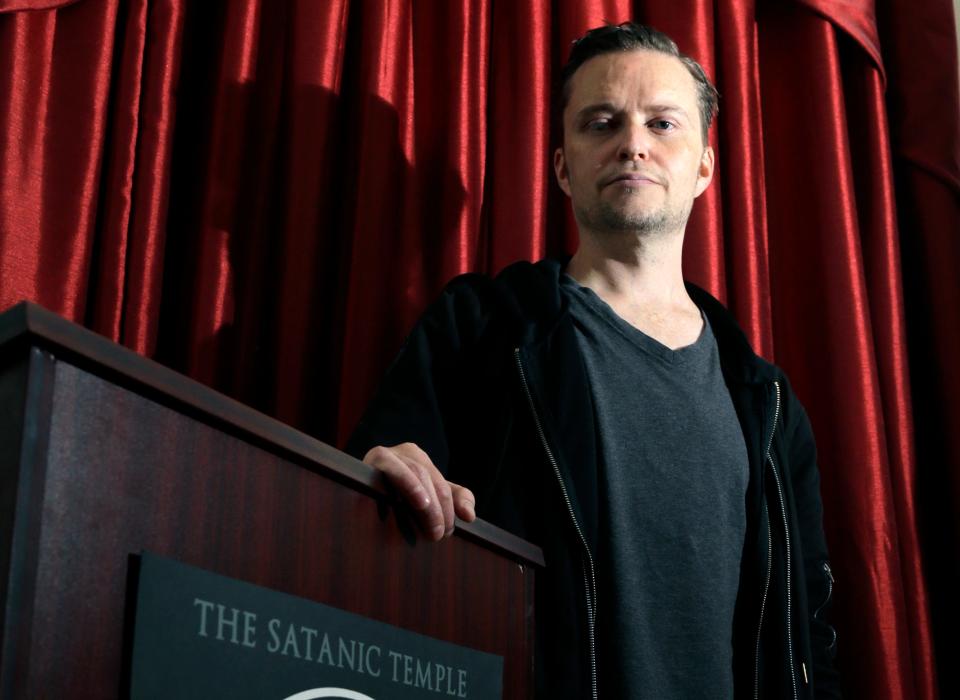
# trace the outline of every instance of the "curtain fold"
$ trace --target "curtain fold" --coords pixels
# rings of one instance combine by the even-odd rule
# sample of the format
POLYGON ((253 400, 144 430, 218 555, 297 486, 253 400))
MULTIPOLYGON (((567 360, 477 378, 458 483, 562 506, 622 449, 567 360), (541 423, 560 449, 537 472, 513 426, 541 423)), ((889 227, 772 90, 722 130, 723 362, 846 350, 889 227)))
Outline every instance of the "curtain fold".
POLYGON ((884 68, 876 19, 875 0, 797 0, 798 4, 803 5, 832 23, 851 37, 870 58, 883 75, 884 68))
MULTIPOLYGON (((960 408, 955 398, 960 381, 960 365, 955 361, 960 339, 960 277, 956 273, 960 252, 960 101, 954 3, 916 3, 903 0, 877 0, 877 20, 888 72, 886 99, 895 174, 894 182, 900 240, 911 389, 915 409, 914 434, 917 455, 916 494, 920 531, 925 552, 926 581, 931 601, 933 638, 938 651, 949 649, 960 620, 960 523, 960 408), (953 128, 930 128, 941 120, 953 128)), ((939 675, 941 696, 960 697, 960 678, 944 669, 939 675)))
POLYGON ((772 358, 775 354, 771 313, 769 242, 762 120, 755 117, 761 113, 760 59, 755 6, 748 4, 742 13, 720 13, 717 18, 717 57, 716 82, 723 86, 722 107, 714 133, 723 147, 719 164, 721 176, 717 184, 723 207, 724 248, 726 252, 728 275, 732 283, 728 287, 725 302, 741 323, 755 351, 762 356, 772 358), (745 187, 749 182, 750 190, 743 196, 729 196, 725 182, 736 183, 735 187, 745 187))
POLYGON ((29 10, 45 10, 54 9, 66 6, 78 1, 76 0, 0 0, 0 13, 29 10))
POLYGON ((94 236, 101 253, 92 260, 90 276, 91 294, 86 311, 88 324, 98 332, 117 339, 143 355, 155 354, 162 287, 171 159, 176 109, 176 98, 183 13, 174 3, 133 0, 123 4, 116 23, 122 31, 117 42, 109 104, 110 112, 104 150, 105 160, 99 199, 98 217, 94 236))
POLYGON ((905 364, 905 334, 889 139, 878 68, 857 47, 819 16, 795 10, 764 13, 760 24, 764 121, 772 256, 773 298, 776 357, 782 362, 810 412, 819 447, 828 536, 837 580, 858 580, 856 588, 837 587, 837 613, 843 627, 862 631, 856 650, 840 649, 847 687, 859 698, 888 692, 890 697, 930 697, 934 690, 928 611, 916 531, 911 406, 905 364), (811 284, 811 273, 820 272, 821 284, 811 284), (904 631, 896 637, 883 633, 892 627, 904 631), (817 56, 820 60, 796 61, 797 56, 817 56), (788 99, 791 93, 805 95, 802 101, 788 99))
POLYGON ((561 130, 550 101, 571 41, 590 26, 633 19, 655 25, 701 62, 720 87, 721 110, 710 140, 718 154, 715 181, 694 207, 684 253, 685 274, 729 304, 758 353, 784 366, 810 414, 818 440, 827 533, 837 580, 834 612, 840 636, 840 668, 848 697, 885 699, 956 695, 944 655, 959 615, 952 582, 960 582, 960 414, 952 399, 960 389, 955 349, 960 346, 960 281, 960 104, 949 0, 847 0, 843 3, 685 0, 671 4, 614 0, 563 1, 259 0, 199 4, 182 0, 85 0, 67 3, 0 1, 0 309, 28 298, 329 442, 342 445, 412 323, 449 278, 466 271, 496 272, 514 260, 574 251, 577 241, 571 211, 553 180, 552 161, 561 130))

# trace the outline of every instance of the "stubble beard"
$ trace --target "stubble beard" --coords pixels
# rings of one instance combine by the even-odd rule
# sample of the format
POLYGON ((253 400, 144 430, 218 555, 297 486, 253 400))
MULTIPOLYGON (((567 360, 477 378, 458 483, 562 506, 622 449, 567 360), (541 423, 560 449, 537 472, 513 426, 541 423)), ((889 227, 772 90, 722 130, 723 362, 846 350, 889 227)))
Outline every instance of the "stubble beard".
POLYGON ((632 233, 642 236, 659 236, 684 230, 692 208, 693 201, 673 209, 664 207, 652 212, 636 212, 624 207, 617 207, 604 200, 589 208, 577 208, 575 213, 580 225, 594 231, 613 234, 632 233))

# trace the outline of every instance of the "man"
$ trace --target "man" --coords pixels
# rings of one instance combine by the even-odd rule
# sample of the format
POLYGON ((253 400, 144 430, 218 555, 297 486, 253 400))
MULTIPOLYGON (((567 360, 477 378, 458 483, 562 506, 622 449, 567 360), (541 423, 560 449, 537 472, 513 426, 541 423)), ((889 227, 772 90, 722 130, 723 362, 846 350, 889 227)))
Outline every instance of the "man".
POLYGON ((581 245, 569 262, 517 263, 493 279, 469 274, 453 281, 416 326, 347 448, 385 474, 418 515, 425 535, 436 540, 477 514, 543 547, 547 568, 537 579, 537 686, 539 697, 697 698, 838 696, 832 629, 822 620, 833 588, 822 529, 814 446, 808 420, 780 370, 757 357, 720 302, 682 280, 681 257, 685 226, 694 200, 711 183, 715 156, 706 139, 718 95, 696 62, 680 54, 670 38, 648 27, 628 24, 593 29, 575 43, 562 76, 563 144, 553 157, 557 180, 572 202, 581 245))

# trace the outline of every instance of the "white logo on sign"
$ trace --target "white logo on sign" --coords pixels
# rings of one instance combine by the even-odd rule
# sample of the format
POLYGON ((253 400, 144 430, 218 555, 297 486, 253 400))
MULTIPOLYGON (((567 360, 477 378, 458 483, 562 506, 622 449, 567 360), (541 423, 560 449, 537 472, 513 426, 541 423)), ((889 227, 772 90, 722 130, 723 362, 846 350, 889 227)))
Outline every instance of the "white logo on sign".
POLYGON ((340 688, 317 688, 300 692, 283 699, 284 700, 315 700, 321 698, 335 698, 345 700, 374 700, 374 698, 364 694, 346 689, 340 688))

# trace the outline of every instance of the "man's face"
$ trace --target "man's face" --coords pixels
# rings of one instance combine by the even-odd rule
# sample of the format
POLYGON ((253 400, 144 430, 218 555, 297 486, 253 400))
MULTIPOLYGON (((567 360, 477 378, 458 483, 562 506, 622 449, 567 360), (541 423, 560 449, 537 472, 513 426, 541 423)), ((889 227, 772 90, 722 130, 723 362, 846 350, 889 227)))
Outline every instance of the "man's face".
POLYGON ((554 166, 560 187, 571 198, 578 225, 594 232, 633 231, 644 233, 674 232, 684 229, 694 199, 704 191, 712 177, 714 161, 712 149, 702 142, 695 81, 679 59, 659 52, 641 50, 603 54, 586 61, 570 79, 570 97, 563 114, 564 143, 555 153, 554 166))

